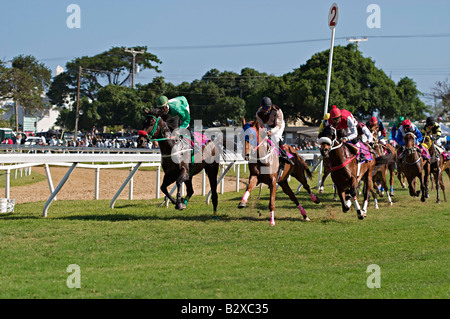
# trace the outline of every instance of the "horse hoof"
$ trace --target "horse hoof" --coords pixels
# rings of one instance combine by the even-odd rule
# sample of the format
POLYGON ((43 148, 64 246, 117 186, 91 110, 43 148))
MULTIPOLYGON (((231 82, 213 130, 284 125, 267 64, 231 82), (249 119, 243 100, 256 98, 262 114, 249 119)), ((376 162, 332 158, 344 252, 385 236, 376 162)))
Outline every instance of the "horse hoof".
POLYGON ((426 200, 426 198, 422 197, 421 200, 423 202, 427 201, 426 200))
POLYGON ((176 205, 175 209, 180 210, 182 210, 186 209, 186 205, 182 203, 180 203, 176 205))
POLYGON ((350 209, 350 207, 345 206, 343 209, 343 213, 347 213, 350 209))
POLYGON ((242 208, 246 207, 246 203, 244 202, 240 202, 238 206, 238 209, 242 209, 242 208))
POLYGON ((363 220, 364 218, 364 217, 361 212, 362 211, 357 211, 357 215, 358 219, 363 220))
POLYGON ((394 193, 392 192, 391 192, 388 194, 392 197, 394 197, 394 193))
POLYGON ((270 223, 271 226, 275 226, 275 221, 272 220, 270 223))
POLYGON ((310 219, 308 217, 304 217, 304 221, 310 221, 310 219))

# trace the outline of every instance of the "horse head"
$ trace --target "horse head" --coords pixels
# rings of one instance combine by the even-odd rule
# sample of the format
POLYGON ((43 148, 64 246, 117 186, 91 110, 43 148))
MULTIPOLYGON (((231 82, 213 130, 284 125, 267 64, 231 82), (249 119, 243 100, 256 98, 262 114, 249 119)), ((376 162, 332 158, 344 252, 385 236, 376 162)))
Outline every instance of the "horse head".
POLYGON ((416 140, 416 136, 413 131, 407 131, 404 137, 405 145, 405 154, 410 155, 416 152, 415 142, 416 140))
POLYGON ((137 141, 138 148, 145 148, 149 142, 152 137, 158 137, 161 133, 161 127, 160 125, 162 121, 160 116, 161 110, 157 109, 153 109, 144 112, 146 116, 144 120, 142 125, 142 129, 138 133, 139 137, 137 141))
POLYGON ((331 151, 332 147, 339 143, 337 140, 337 132, 335 128, 334 129, 331 125, 327 125, 320 133, 318 137, 319 137, 318 144, 320 144, 320 152, 323 157, 326 158, 329 156, 329 152, 331 151))

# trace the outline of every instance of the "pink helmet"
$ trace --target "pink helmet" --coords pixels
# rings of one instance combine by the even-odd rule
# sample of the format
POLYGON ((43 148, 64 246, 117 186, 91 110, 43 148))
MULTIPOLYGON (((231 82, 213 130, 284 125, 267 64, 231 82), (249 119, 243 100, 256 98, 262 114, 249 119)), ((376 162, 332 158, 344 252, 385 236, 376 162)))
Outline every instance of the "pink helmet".
POLYGON ((340 108, 339 110, 335 104, 334 106, 333 104, 332 109, 330 112, 330 117, 332 118, 336 118, 342 115, 341 114, 340 108))

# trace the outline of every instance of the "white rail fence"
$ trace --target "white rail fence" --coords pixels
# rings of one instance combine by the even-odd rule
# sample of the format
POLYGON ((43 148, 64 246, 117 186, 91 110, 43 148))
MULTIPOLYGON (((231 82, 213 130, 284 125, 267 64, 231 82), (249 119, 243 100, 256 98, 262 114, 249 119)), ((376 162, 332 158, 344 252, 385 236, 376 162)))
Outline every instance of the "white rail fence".
MULTIPOLYGON (((114 208, 115 202, 126 186, 129 185, 129 200, 133 200, 133 177, 140 167, 156 167, 156 199, 160 198, 161 172, 161 155, 154 151, 130 149, 104 149, 84 148, 80 149, 68 148, 64 149, 58 148, 36 148, 32 150, 25 148, 8 148, 4 146, 0 148, 7 152, 0 155, 0 171, 5 171, 5 198, 10 199, 10 188, 11 171, 16 170, 16 177, 18 170, 28 170, 32 167, 44 165, 46 173, 50 194, 43 210, 43 216, 47 217, 49 207, 76 167, 91 169, 95 169, 95 199, 99 200, 100 170, 105 169, 130 168, 130 173, 120 186, 110 203, 110 208, 114 208), (49 166, 59 166, 70 167, 55 189, 54 187, 49 166), (42 150, 46 153, 36 153, 42 150)), ((218 180, 220 194, 224 192, 224 178, 232 167, 236 173, 236 186, 235 191, 239 192, 240 172, 240 165, 244 164, 244 173, 248 163, 239 156, 232 158, 228 155, 226 160, 221 161, 221 174, 218 180)), ((209 203, 210 192, 206 194, 206 173, 202 171, 202 195, 207 197, 205 202, 209 203)), ((300 153, 305 160, 317 163, 318 153, 300 153)), ((176 186, 173 186, 171 193, 175 192, 176 186)), ((297 193, 302 185, 300 183, 297 193)))

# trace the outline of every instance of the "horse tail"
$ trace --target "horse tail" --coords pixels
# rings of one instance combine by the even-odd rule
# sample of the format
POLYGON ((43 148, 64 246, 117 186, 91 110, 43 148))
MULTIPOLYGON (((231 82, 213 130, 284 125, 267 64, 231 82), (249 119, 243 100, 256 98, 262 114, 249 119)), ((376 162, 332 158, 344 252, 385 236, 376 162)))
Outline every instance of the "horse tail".
POLYGON ((396 160, 394 154, 389 154, 387 155, 381 156, 376 158, 375 161, 375 166, 379 166, 389 164, 396 160))
POLYGON ((297 158, 304 170, 306 174, 307 178, 312 179, 312 174, 310 170, 309 171, 309 167, 305 160, 296 152, 295 153, 295 154, 297 158))

